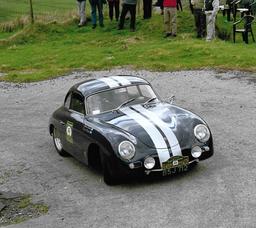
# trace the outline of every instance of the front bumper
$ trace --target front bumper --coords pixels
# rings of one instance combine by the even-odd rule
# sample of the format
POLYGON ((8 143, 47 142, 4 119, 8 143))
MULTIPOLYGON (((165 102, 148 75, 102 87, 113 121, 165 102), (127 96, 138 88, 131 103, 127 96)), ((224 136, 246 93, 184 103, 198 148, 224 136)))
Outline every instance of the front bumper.
MULTIPOLYGON (((115 173, 122 175, 148 175, 151 173, 157 173, 163 172, 159 159, 157 154, 153 155, 151 155, 155 160, 156 163, 153 169, 146 169, 144 166, 144 161, 145 157, 142 158, 136 161, 128 162, 120 162, 120 160, 119 159, 115 159, 115 163, 112 159, 113 163, 113 168, 115 173)), ((191 149, 183 149, 182 152, 182 156, 188 156, 189 158, 189 165, 196 163, 202 160, 204 160, 212 156, 214 152, 214 150, 212 144, 210 144, 209 150, 203 152, 201 156, 197 158, 192 157, 191 153, 191 149)))
MULTIPOLYGON (((157 169, 146 170, 144 171, 146 175, 148 175, 152 172, 163 172, 163 169, 161 168, 157 169)), ((199 162, 199 159, 195 159, 191 161, 189 161, 189 165, 191 165, 191 164, 199 162)))

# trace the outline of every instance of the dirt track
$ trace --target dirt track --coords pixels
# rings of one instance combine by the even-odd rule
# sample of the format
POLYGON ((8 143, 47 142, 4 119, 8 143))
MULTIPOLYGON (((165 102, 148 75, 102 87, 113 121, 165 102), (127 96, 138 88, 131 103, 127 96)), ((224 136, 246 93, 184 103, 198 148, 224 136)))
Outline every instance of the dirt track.
POLYGON ((119 69, 109 72, 79 72, 66 77, 44 82, 18 85, 0 82, 0 189, 32 194, 35 201, 43 200, 50 208, 48 214, 11 227, 48 227, 159 227, 255 227, 256 219, 256 153, 255 149, 256 127, 256 76, 237 72, 222 73, 213 71, 190 71, 166 73, 155 73, 144 71, 133 71, 119 69), (75 83, 91 77, 123 73, 132 74, 144 77, 151 82, 158 93, 163 97, 169 97, 174 93, 177 99, 175 103, 195 112, 204 118, 209 124, 214 135, 215 155, 211 158, 201 163, 188 173, 159 180, 134 180, 118 186, 110 187, 105 185, 101 175, 87 168, 72 158, 61 158, 56 153, 51 139, 48 133, 48 119, 52 112, 61 104, 68 89, 75 83))

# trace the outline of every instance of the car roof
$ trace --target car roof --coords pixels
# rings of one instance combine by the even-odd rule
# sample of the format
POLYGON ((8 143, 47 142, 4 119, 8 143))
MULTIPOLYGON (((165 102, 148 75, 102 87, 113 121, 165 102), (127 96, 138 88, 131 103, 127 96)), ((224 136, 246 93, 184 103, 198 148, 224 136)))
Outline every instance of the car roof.
POLYGON ((117 76, 111 76, 94 79, 88 80, 76 84, 69 90, 74 91, 78 91, 86 97, 94 93, 114 88, 118 88, 131 85, 148 84, 149 84, 147 81, 139 77, 131 76, 125 76, 119 75, 117 76))

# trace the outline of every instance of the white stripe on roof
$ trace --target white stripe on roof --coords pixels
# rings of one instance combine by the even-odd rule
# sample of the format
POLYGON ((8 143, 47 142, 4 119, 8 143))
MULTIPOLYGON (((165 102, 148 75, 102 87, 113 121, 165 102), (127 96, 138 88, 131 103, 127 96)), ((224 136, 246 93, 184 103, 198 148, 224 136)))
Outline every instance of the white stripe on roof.
POLYGON ((118 87, 119 86, 118 82, 117 82, 114 80, 110 78, 104 77, 105 78, 96 79, 103 82, 109 86, 111 88, 118 87))
POLYGON ((119 82, 120 83, 124 86, 126 85, 130 85, 131 83, 127 78, 119 76, 113 76, 109 77, 119 82))

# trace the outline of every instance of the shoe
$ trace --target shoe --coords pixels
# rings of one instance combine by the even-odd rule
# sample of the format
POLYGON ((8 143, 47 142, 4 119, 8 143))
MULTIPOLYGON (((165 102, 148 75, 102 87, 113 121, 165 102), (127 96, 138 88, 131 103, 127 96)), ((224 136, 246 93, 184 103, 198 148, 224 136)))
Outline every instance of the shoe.
POLYGON ((174 34, 170 34, 174 37, 178 36, 175 34, 174 34))
POLYGON ((81 27, 86 25, 86 22, 80 22, 78 25, 78 27, 81 27))
POLYGON ((92 29, 95 29, 97 25, 95 24, 93 24, 92 27, 92 29))
POLYGON ((166 33, 164 37, 165 38, 169 37, 173 34, 169 33, 166 33))

